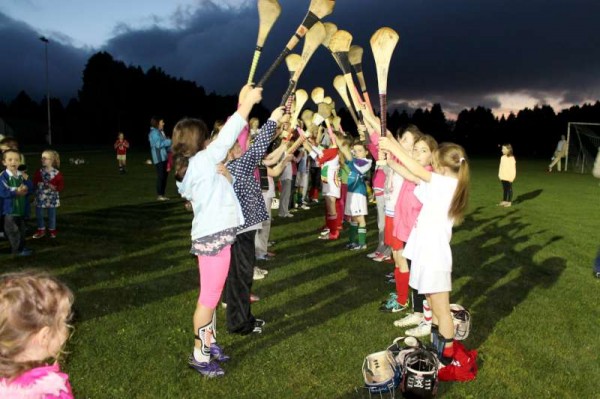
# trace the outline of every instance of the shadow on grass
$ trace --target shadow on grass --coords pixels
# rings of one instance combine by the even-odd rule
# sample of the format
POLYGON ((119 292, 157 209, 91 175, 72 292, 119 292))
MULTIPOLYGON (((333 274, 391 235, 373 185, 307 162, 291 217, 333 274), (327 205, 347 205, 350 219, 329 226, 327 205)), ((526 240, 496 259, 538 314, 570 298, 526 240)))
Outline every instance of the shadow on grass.
POLYGON ((15 260, 14 267, 41 268, 54 273, 72 288, 76 298, 74 306, 78 321, 84 321, 115 313, 134 307, 138 307, 191 290, 198 290, 198 273, 195 258, 189 255, 191 214, 185 211, 178 201, 167 203, 148 203, 122 206, 86 212, 70 213, 60 217, 61 231, 57 239, 28 240, 36 252, 35 256, 23 261, 15 260))
POLYGON ((521 203, 537 198, 543 191, 543 189, 537 189, 524 194, 522 194, 516 197, 513 202, 516 203, 521 203))
MULTIPOLYGON (((453 280, 458 281, 465 277, 467 281, 451 293, 451 302, 460 304, 471 311, 472 327, 470 336, 464 343, 469 348, 478 349, 493 332, 496 324, 512 313, 514 309, 526 299, 532 290, 539 288, 547 289, 557 282, 566 267, 566 260, 558 257, 550 257, 539 262, 535 260, 537 254, 546 247, 562 239, 562 236, 553 236, 541 242, 538 237, 542 237, 545 231, 537 231, 533 233, 525 233, 530 226, 522 220, 517 209, 500 217, 478 218, 478 209, 465 220, 464 229, 477 228, 480 232, 475 236, 452 246, 455 262, 453 273, 453 280), (522 247, 527 243, 536 242, 522 247)), ((452 384, 442 384, 438 393, 443 394, 452 390, 452 384)), ((480 370, 484 365, 481 355, 478 360, 480 370)))

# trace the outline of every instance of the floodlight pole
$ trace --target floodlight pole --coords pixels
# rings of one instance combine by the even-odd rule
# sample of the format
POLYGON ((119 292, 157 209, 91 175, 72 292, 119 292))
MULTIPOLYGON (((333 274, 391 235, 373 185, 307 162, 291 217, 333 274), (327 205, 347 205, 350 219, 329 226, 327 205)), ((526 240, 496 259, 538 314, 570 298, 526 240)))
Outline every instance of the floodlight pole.
POLYGON ((52 143, 51 120, 50 104, 49 83, 48 57, 48 46, 49 40, 44 36, 38 37, 45 45, 45 69, 46 87, 47 113, 48 135, 47 139, 50 146, 52 143))

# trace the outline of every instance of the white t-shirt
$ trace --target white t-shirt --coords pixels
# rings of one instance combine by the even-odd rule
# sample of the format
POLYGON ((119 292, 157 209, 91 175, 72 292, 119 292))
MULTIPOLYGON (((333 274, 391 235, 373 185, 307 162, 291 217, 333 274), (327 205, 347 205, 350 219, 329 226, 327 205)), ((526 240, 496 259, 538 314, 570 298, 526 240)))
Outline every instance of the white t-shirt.
POLYGON ((394 217, 395 212, 395 208, 399 195, 404 179, 402 176, 395 172, 389 167, 385 166, 384 168, 384 172, 386 176, 384 187, 384 203, 385 215, 389 217, 394 217))
POLYGON ((411 259, 411 270, 410 285, 421 293, 426 293, 450 291, 451 287, 444 289, 431 291, 432 287, 440 287, 436 279, 436 272, 452 273, 452 256, 450 245, 454 220, 449 217, 448 213, 458 182, 456 178, 444 176, 436 173, 432 173, 430 182, 421 182, 415 189, 414 194, 423 204, 415 226, 410 234, 403 253, 406 258, 411 259))

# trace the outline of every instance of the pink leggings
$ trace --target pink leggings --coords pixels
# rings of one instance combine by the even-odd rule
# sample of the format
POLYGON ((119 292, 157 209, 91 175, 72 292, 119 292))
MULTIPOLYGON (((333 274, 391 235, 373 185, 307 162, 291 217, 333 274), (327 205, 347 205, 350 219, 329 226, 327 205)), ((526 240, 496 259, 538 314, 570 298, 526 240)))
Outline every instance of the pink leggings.
POLYGON ((212 309, 216 308, 223 290, 228 273, 230 264, 231 250, 231 246, 227 245, 216 256, 198 256, 199 271, 200 277, 200 292, 198 302, 207 307, 212 309))

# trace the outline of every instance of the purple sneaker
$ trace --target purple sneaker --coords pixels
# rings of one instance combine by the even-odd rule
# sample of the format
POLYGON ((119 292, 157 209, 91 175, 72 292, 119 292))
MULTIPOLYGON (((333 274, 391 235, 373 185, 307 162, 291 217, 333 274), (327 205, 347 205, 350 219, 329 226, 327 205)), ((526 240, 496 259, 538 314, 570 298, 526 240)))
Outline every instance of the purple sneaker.
POLYGON ((215 360, 219 362, 226 362, 230 360, 230 356, 226 355, 224 352, 223 348, 221 347, 216 343, 212 343, 210 349, 211 360, 215 360))
POLYGON ((192 353, 188 359, 188 365, 194 369, 202 375, 208 378, 213 378, 220 377, 224 376, 225 372, 217 363, 212 361, 208 362, 199 362, 195 360, 195 359, 192 353))

